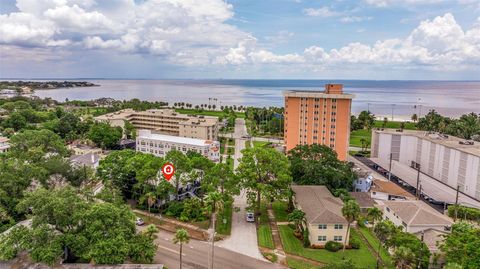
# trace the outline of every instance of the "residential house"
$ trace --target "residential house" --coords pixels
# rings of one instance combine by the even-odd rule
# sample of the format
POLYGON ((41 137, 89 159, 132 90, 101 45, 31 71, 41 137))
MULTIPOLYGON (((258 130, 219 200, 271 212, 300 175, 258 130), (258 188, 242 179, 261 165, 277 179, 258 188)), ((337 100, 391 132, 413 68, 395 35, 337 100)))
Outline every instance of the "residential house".
POLYGON ((70 160, 73 165, 81 167, 89 167, 93 169, 95 169, 99 166, 100 157, 98 154, 92 153, 86 153, 88 154, 78 155, 74 155, 70 157, 70 160))
POLYGON ((8 138, 4 137, 0 137, 0 153, 4 153, 8 151, 10 147, 9 140, 8 138))
POLYGON ((406 201, 380 201, 380 207, 383 211, 383 218, 392 221, 395 225, 403 227, 405 232, 416 233, 430 229, 434 229, 442 231, 448 231, 453 223, 453 221, 448 217, 440 213, 422 201, 418 200, 410 200, 406 201))
POLYGON ((373 178, 369 173, 361 173, 358 178, 354 180, 354 184, 353 182, 355 192, 368 192, 372 186, 373 178))
POLYGON ((347 235, 347 229, 348 223, 342 214, 343 203, 341 199, 333 196, 325 186, 309 185, 305 185, 299 186, 295 185, 291 187, 295 194, 295 207, 305 212, 310 243, 313 245, 318 245, 323 246, 329 241, 335 241, 343 243, 347 235))
POLYGON ((371 197, 369 193, 365 192, 351 192, 349 193, 352 198, 356 200, 357 204, 358 203, 361 210, 361 212, 365 213, 367 212, 369 208, 371 208, 375 207, 375 200, 372 198, 371 197))
POLYGON ((370 190, 370 194, 373 199, 380 200, 406 200, 415 198, 413 195, 396 184, 390 181, 377 180, 373 180, 372 188, 371 186, 370 190))

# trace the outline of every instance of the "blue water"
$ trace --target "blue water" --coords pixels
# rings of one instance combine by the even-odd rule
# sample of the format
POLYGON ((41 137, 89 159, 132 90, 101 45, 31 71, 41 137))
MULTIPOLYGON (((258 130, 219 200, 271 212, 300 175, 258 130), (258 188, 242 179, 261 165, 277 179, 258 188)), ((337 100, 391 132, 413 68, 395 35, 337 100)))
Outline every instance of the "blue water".
POLYGON ((216 104, 218 108, 222 105, 267 106, 283 106, 282 91, 290 89, 313 90, 323 90, 324 84, 329 83, 339 83, 344 84, 344 91, 356 95, 352 107, 353 114, 368 109, 378 116, 391 116, 393 111, 394 119, 407 118, 414 113, 424 115, 429 109, 434 109, 445 115, 455 117, 471 112, 480 113, 480 81, 373 81, 351 80, 102 80, 87 80, 100 85, 100 87, 45 90, 36 91, 36 95, 40 97, 49 97, 62 101, 66 98, 70 100, 89 100, 104 97, 109 97, 121 100, 137 98, 142 100, 176 102, 183 102, 195 104, 216 104))

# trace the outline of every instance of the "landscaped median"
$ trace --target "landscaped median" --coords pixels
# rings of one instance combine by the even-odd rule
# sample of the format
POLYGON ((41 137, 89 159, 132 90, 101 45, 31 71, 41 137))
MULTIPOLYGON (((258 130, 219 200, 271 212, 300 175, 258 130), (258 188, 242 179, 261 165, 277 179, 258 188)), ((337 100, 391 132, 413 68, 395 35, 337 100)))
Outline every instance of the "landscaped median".
MULTIPOLYGON (((360 249, 347 249, 343 254, 342 250, 336 252, 332 252, 325 249, 315 249, 303 247, 302 241, 295 237, 293 229, 287 225, 279 225, 279 230, 284 250, 288 254, 292 254, 323 263, 330 264, 328 263, 338 262, 344 259, 350 259, 361 268, 375 268, 376 264, 376 259, 369 250, 366 244, 355 230, 356 229, 351 229, 351 238, 360 242, 360 249)), ((297 266, 299 261, 291 261, 292 263, 296 263, 297 266)), ((293 267, 296 268, 310 268, 308 267, 293 267)))

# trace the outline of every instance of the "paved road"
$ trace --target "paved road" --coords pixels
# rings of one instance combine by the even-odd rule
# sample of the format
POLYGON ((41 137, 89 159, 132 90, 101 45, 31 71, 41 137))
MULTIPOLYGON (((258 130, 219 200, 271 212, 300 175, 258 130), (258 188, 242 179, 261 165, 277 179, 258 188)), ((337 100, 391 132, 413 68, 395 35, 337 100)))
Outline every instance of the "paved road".
MULTIPOLYGON (((256 268, 263 269, 276 269, 285 268, 283 266, 260 260, 244 255, 232 251, 218 246, 217 242, 215 249, 214 268, 221 269, 252 269, 256 268)), ((190 243, 183 246, 183 268, 188 269, 207 269, 210 249, 210 243, 202 241, 190 240, 190 243)), ((159 245, 155 261, 157 263, 165 264, 169 269, 174 269, 179 268, 179 245, 175 245, 172 241, 173 235, 164 231, 160 231, 155 242, 159 245)))
MULTIPOLYGON (((218 245, 233 251, 252 257, 265 261, 258 248, 257 241, 257 236, 255 224, 246 222, 246 213, 245 208, 247 204, 246 194, 243 190, 239 196, 234 197, 234 201, 233 206, 240 209, 238 212, 234 211, 232 215, 232 228, 230 237, 218 243, 218 245)), ((236 119, 234 137, 236 138, 235 143, 235 153, 234 168, 238 166, 238 161, 242 156, 241 150, 245 149, 245 141, 248 141, 242 138, 242 136, 248 135, 244 119, 236 119)))

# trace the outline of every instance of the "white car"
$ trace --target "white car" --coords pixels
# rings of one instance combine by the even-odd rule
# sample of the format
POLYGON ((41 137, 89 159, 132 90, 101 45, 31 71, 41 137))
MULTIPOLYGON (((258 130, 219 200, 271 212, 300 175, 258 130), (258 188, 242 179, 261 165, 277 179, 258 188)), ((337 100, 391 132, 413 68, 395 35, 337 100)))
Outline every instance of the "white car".
POLYGON ((250 212, 247 212, 246 217, 246 221, 249 222, 255 222, 255 218, 254 213, 250 212))
POLYGON ((143 220, 144 219, 138 218, 136 220, 136 224, 137 226, 141 226, 145 224, 143 220))

